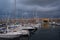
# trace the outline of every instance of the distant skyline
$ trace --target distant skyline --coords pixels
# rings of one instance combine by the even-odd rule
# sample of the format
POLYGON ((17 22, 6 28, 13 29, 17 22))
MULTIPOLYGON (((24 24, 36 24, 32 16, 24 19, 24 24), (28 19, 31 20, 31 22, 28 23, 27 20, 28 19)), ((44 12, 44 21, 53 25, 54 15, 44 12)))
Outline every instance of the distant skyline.
POLYGON ((23 18, 29 18, 36 17, 36 13, 37 13, 37 17, 42 18, 60 18, 60 0, 16 0, 16 14, 14 11, 15 4, 14 6, 15 1, 14 3, 15 0, 0 0, 0 18, 7 18, 9 16, 11 18, 22 18, 22 14, 23 16, 23 18), (34 16, 33 14, 34 12, 34 16))

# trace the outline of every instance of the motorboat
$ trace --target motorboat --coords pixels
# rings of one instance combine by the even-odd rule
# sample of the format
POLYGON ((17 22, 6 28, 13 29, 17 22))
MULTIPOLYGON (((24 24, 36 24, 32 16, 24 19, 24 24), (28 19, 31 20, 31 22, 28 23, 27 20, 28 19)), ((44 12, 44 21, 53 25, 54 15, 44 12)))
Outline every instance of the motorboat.
MULTIPOLYGON (((29 35, 29 31, 27 30, 23 30, 19 29, 16 25, 10 25, 11 26, 6 26, 8 27, 4 30, 7 30, 2 32, 4 33, 0 33, 0 38, 12 38, 19 37, 21 35, 29 35), (16 29, 15 27, 16 26, 16 29), (9 29, 9 27, 10 27, 10 28, 9 29), (18 29, 18 30, 17 31, 17 29, 18 29)), ((4 29, 2 27, 0 31, 4 29)))
POLYGON ((2 34, 0 34, 0 38, 14 38, 18 37, 22 35, 27 35, 27 32, 29 31, 23 30, 22 31, 16 32, 10 32, 2 34))
POLYGON ((56 26, 60 26, 60 23, 56 23, 56 26))
POLYGON ((41 23, 38 23, 33 26, 36 27, 38 29, 42 28, 41 27, 41 23))
POLYGON ((49 22, 49 24, 54 25, 56 25, 56 22, 49 22))
POLYGON ((23 30, 28 30, 30 32, 34 32, 38 29, 37 28, 27 24, 28 25, 21 26, 21 24, 19 28, 23 30))

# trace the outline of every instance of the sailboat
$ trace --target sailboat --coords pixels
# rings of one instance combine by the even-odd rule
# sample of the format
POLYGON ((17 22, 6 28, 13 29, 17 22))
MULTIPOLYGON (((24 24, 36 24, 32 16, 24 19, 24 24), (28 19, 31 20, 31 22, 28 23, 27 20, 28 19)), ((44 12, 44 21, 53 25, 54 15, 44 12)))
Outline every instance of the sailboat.
MULTIPOLYGON (((27 30, 22 30, 20 27, 19 29, 20 25, 16 25, 14 24, 8 25, 10 18, 9 20, 9 16, 7 19, 7 23, 3 24, 0 24, 0 26, 3 28, 0 28, 0 32, 1 30, 0 34, 0 38, 14 38, 18 37, 22 35, 29 35, 29 31, 27 30)), ((16 11, 16 6, 15 9, 14 14, 16 11)), ((16 0, 15 1, 15 7, 16 5, 16 0)))
POLYGON ((37 17, 37 12, 36 7, 33 12, 34 20, 35 18, 36 22, 34 25, 35 28, 39 29, 41 27, 41 23, 37 17), (35 15, 35 16, 34 17, 34 15, 35 15))

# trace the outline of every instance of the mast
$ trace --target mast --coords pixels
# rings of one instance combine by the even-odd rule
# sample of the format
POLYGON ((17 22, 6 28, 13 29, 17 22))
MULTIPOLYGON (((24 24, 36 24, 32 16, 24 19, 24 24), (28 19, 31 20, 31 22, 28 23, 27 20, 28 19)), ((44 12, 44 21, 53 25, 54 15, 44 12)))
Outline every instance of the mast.
POLYGON ((14 10, 15 18, 15 22, 17 21, 17 17, 16 14, 17 16, 16 9, 16 0, 14 0, 14 10))
MULTIPOLYGON (((37 12, 36 8, 34 9, 35 17, 33 18, 37 18, 37 12)), ((33 15, 34 15, 34 14, 33 13, 33 15)))
POLYGON ((37 13, 37 9, 35 7, 35 17, 37 24, 39 20, 36 18, 38 18, 37 13))
POLYGON ((22 14, 22 18, 21 16, 22 22, 23 25, 23 9, 21 10, 22 14))
POLYGON ((33 9, 33 18, 34 20, 34 15, 35 11, 33 9))
MULTIPOLYGON (((9 24, 10 17, 11 16, 6 14, 7 18, 6 20, 7 20, 6 26, 7 25, 6 29, 7 27, 6 32, 8 32, 9 31, 8 26, 10 23, 9 24)), ((7 13, 9 14, 8 10, 7 13)))
POLYGON ((35 7, 35 13, 37 19, 37 11, 35 7))
POLYGON ((22 11, 22 20, 23 18, 23 9, 22 11))

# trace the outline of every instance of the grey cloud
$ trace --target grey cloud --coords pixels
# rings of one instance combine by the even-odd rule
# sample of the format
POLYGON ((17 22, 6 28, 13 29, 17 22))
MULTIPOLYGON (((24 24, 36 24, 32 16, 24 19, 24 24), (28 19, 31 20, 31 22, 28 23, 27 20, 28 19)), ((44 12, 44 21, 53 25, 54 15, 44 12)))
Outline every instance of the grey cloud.
POLYGON ((20 3, 28 5, 43 5, 41 6, 45 5, 48 5, 52 3, 52 4, 56 2, 59 2, 60 0, 17 0, 18 3, 20 3))
POLYGON ((21 4, 17 5, 18 10, 19 9, 27 10, 31 10, 34 11, 32 10, 41 11, 49 11, 58 10, 58 6, 52 7, 51 5, 50 7, 46 6, 42 7, 44 6, 32 5, 24 5, 22 4, 20 5, 21 4))
MULTIPOLYGON (((37 14, 40 14, 38 16, 40 16, 40 17, 57 17, 58 15, 55 14, 59 14, 59 11, 57 12, 57 10, 60 10, 60 5, 59 5, 60 4, 60 0, 18 0, 17 2, 19 3, 17 3, 17 7, 18 9, 22 9, 26 11, 30 10, 29 11, 37 11, 38 13, 37 14), (46 15, 48 15, 46 16, 46 15), (39 12, 38 11, 39 11, 39 12)), ((26 14, 27 15, 27 14, 26 14)))
MULTIPOLYGON (((58 17, 60 16, 58 15, 60 12, 60 11, 57 10, 60 10, 60 0, 16 0, 16 3, 17 15, 18 17, 21 16, 22 14, 21 10, 23 10, 24 18, 27 14, 30 18, 30 14, 32 18, 33 15, 33 14, 32 14, 34 10, 34 13, 37 11, 38 17, 55 17, 59 16, 58 17), (18 12, 19 9, 19 13, 18 12), (29 12, 28 13, 28 11, 29 11, 29 12), (26 12, 27 12, 27 13, 26 14, 26 12), (56 16, 56 14, 57 14, 57 15, 56 16), (46 16, 46 15, 47 15, 48 16, 46 16), (19 16, 18 15, 19 14, 19 16)), ((15 5, 14 4, 14 0, 0 0, 0 10, 3 10, 3 11, 0 12, 2 13, 4 11, 4 13, 3 14, 8 11, 12 17, 14 14, 14 9, 15 5)))
POLYGON ((48 11, 57 10, 58 8, 59 7, 55 4, 58 3, 59 0, 17 0, 17 8, 19 9, 23 8, 21 9, 28 10, 34 10, 35 9, 39 11, 39 10, 42 11, 48 11), (42 5, 43 5, 45 6, 41 6, 42 5), (52 6, 55 5, 57 6, 52 6), (51 3, 51 2, 52 2, 53 3, 51 3), (33 4, 35 5, 32 5, 33 4), (39 4, 39 5, 38 6, 38 4, 39 4), (49 3, 50 3, 50 4, 49 4, 49 3), (46 4, 46 5, 45 5, 45 4, 46 4), (47 4, 48 4, 48 5, 47 5, 47 4))

